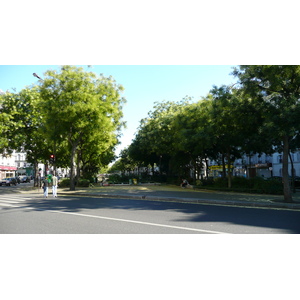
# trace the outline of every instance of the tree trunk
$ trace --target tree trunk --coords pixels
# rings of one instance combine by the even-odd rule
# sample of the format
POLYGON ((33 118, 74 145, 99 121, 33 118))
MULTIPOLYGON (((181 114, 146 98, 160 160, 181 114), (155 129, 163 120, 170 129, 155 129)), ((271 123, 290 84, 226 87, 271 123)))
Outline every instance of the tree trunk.
POLYGON ((228 188, 231 188, 232 186, 232 180, 231 165, 230 152, 228 152, 227 154, 227 158, 228 174, 228 188))
POLYGON ((225 156, 222 152, 222 166, 223 170, 222 175, 223 178, 226 178, 226 169, 225 160, 225 156))
POLYGON ((34 177, 33 186, 38 186, 39 175, 39 171, 38 162, 35 160, 33 164, 34 170, 34 177))
POLYGON ((208 160, 206 157, 205 161, 206 171, 206 179, 210 178, 209 177, 209 171, 208 160))
POLYGON ((70 190, 73 191, 75 190, 75 167, 74 165, 75 161, 75 157, 77 145, 75 144, 73 144, 72 147, 71 155, 70 168, 70 190))
POLYGON ((197 176, 197 167, 196 158, 193 162, 193 180, 194 186, 196 184, 197 176))
POLYGON ((81 176, 80 173, 80 167, 81 155, 81 151, 77 151, 77 155, 76 170, 76 177, 78 183, 79 181, 81 176))
POLYGON ((290 187, 289 178, 288 167, 289 147, 289 143, 288 136, 284 136, 283 139, 283 152, 282 169, 283 187, 284 197, 284 201, 289 203, 293 202, 291 189, 290 187))
POLYGON ((294 165, 292 157, 290 151, 289 153, 289 157, 291 164, 292 181, 292 189, 293 193, 296 193, 295 184, 295 178, 294 165))

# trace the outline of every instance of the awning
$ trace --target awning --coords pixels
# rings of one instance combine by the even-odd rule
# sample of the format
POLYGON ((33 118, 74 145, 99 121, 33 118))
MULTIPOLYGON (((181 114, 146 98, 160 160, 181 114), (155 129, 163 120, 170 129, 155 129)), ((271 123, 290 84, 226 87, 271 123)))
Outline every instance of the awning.
POLYGON ((5 171, 9 171, 7 170, 11 171, 15 171, 18 169, 16 167, 10 166, 4 166, 0 165, 0 170, 5 171))

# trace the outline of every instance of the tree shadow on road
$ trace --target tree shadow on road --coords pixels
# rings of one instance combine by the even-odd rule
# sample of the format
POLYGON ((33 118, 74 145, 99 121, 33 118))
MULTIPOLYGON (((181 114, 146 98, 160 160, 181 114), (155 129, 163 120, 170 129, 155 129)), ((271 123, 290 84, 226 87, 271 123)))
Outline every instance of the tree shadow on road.
POLYGON ((226 224, 226 226, 235 225, 240 225, 254 227, 259 227, 279 229, 283 230, 283 233, 300 233, 300 211, 282 210, 262 209, 224 206, 214 205, 208 205, 172 202, 168 201, 156 201, 129 199, 118 199, 112 198, 90 197, 75 196, 61 196, 58 198, 52 198, 52 196, 46 199, 41 197, 25 202, 23 207, 25 212, 33 210, 40 211, 46 210, 49 211, 82 212, 85 210, 109 210, 107 209, 119 210, 119 215, 122 214, 122 210, 139 211, 150 211, 154 212, 163 211, 174 211, 178 213, 178 218, 168 220, 168 222, 182 222, 183 226, 189 226, 183 223, 191 222, 196 223, 203 223, 218 222, 226 224))

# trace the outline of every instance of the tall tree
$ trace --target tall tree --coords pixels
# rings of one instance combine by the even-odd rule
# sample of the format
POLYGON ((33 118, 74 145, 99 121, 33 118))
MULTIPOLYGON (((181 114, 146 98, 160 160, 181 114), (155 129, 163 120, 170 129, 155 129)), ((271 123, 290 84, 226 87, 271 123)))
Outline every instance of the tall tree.
POLYGON ((245 65, 235 69, 232 73, 238 77, 241 85, 256 101, 263 111, 265 118, 265 122, 264 126, 271 132, 276 142, 275 146, 282 149, 283 153, 282 168, 282 174, 284 189, 284 198, 285 202, 293 202, 291 188, 289 183, 288 162, 288 158, 290 149, 291 141, 295 139, 299 134, 300 123, 299 119, 300 103, 300 66, 296 66, 290 65, 286 66, 282 65, 245 65))
POLYGON ((185 98, 181 101, 177 102, 168 101, 164 101, 160 103, 155 103, 154 110, 148 113, 148 118, 141 120, 139 130, 128 152, 134 156, 131 157, 152 165, 155 163, 160 166, 160 170, 164 169, 169 175, 172 170, 172 162, 171 158, 176 154, 177 148, 176 146, 177 142, 175 138, 175 131, 173 127, 174 123, 173 121, 175 114, 181 110, 184 106, 188 104, 189 100, 185 98), (139 151, 143 153, 143 155, 139 155, 139 151))
POLYGON ((27 87, 16 93, 6 93, 2 98, 3 101, 2 106, 2 113, 3 117, 8 116, 5 127, 7 128, 2 133, 2 137, 6 137, 7 144, 5 145, 5 151, 10 152, 14 150, 21 151, 25 151, 27 155, 26 160, 34 165, 35 169, 35 175, 37 176, 38 172, 37 170, 38 162, 42 161, 45 162, 49 157, 49 149, 43 133, 42 122, 42 117, 40 110, 41 99, 37 87, 33 86, 31 87, 27 87))
POLYGON ((14 149, 12 144, 10 143, 12 136, 18 132, 16 131, 20 128, 20 123, 16 124, 15 120, 19 113, 15 104, 16 95, 12 93, 6 93, 0 94, 0 149, 0 153, 10 153, 14 149))
POLYGON ((212 96, 211 112, 210 119, 213 125, 216 146, 222 158, 223 168, 223 176, 226 172, 225 163, 225 159, 228 167, 228 187, 231 188, 232 175, 231 168, 232 163, 236 158, 240 156, 240 148, 243 143, 244 131, 243 125, 238 122, 237 116, 240 103, 240 99, 237 95, 236 91, 231 89, 231 87, 222 85, 221 87, 214 86, 210 92, 212 96))
POLYGON ((182 152, 192 165, 194 172, 194 180, 199 179, 203 163, 212 154, 211 150, 213 146, 214 136, 208 114, 211 102, 212 101, 203 100, 193 103, 184 107, 181 111, 174 116, 174 127, 176 143, 176 149, 182 152))
POLYGON ((122 116, 122 106, 125 100, 121 95, 123 88, 121 85, 116 84, 115 80, 111 77, 98 76, 91 72, 87 72, 80 68, 72 66, 62 66, 59 72, 50 70, 46 72, 40 86, 41 96, 43 100, 44 121, 48 136, 51 136, 51 142, 54 150, 61 141, 67 141, 70 155, 71 184, 70 189, 75 190, 75 159, 80 145, 88 144, 93 140, 99 144, 98 152, 106 151, 117 144, 117 140, 118 132, 121 128, 123 124, 121 120, 122 116), (97 135, 97 139, 93 138, 97 135))

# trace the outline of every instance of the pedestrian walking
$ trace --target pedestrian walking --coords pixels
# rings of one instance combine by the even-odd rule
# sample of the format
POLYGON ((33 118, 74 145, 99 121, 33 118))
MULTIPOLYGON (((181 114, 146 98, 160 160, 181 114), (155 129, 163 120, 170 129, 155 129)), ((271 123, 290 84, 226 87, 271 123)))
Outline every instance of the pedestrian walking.
POLYGON ((43 185, 42 188, 43 186, 44 196, 46 198, 48 198, 48 189, 49 183, 46 177, 45 177, 43 181, 43 185))
POLYGON ((52 192, 54 197, 57 197, 57 192, 58 180, 57 175, 56 177, 54 172, 53 174, 52 179, 52 192))

